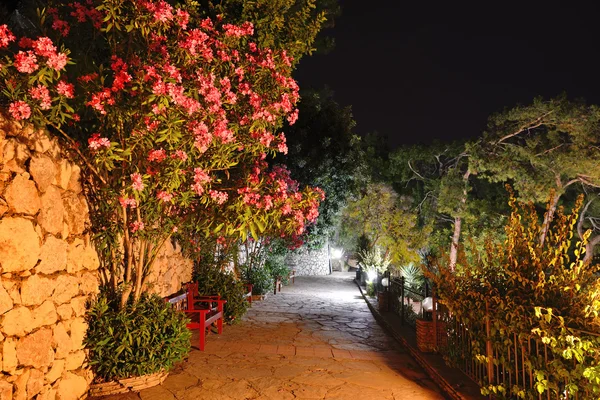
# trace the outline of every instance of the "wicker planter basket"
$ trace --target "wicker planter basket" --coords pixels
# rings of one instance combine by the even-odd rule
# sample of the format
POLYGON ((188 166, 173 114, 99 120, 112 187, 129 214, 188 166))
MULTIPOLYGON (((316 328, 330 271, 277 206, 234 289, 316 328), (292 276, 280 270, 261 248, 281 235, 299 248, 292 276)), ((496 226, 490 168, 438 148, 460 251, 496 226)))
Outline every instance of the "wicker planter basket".
POLYGON ((438 350, 447 347, 448 335, 445 322, 439 321, 437 323, 437 332, 434 332, 434 326, 433 321, 428 321, 417 319, 416 322, 416 326, 417 346, 421 352, 428 353, 437 352, 438 350), (436 333, 437 335, 437 341, 436 338, 436 333))
POLYGON ((90 389, 88 393, 91 397, 119 394, 130 392, 135 392, 162 384, 168 375, 168 372, 161 372, 153 374, 121 379, 109 382, 99 383, 94 383, 90 385, 90 389))
POLYGON ((261 301, 267 298, 267 294, 263 294, 265 295, 252 295, 252 301, 261 301))

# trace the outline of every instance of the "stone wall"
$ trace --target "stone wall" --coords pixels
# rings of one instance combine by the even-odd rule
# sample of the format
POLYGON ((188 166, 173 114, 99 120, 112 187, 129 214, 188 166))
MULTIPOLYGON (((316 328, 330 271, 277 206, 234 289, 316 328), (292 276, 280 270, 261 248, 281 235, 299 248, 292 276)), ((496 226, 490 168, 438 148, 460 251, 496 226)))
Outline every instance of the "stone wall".
POLYGON ((93 374, 85 367, 85 354, 82 344, 87 328, 84 317, 87 299, 98 291, 98 258, 86 233, 89 224, 87 203, 82 193, 79 167, 66 159, 62 154, 56 141, 49 139, 45 132, 10 122, 0 115, 0 368, 0 399, 78 399, 85 395, 93 374))
POLYGON ((324 247, 318 250, 310 250, 304 247, 301 248, 289 253, 285 259, 286 265, 291 269, 296 270, 296 276, 303 276, 326 275, 330 274, 329 263, 328 248, 326 244, 324 247))
POLYGON ((149 292, 156 293, 162 297, 166 297, 181 290, 183 284, 192 281, 193 261, 184 257, 181 253, 181 248, 178 243, 174 243, 170 240, 167 240, 160 250, 150 275, 147 279, 146 286, 149 292))

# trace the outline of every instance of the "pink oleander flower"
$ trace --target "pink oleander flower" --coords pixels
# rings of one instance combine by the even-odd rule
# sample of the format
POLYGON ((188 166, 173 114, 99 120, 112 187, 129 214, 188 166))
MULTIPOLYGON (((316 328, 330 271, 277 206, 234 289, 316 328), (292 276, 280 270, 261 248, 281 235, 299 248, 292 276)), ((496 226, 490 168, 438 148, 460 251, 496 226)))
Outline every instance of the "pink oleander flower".
POLYGON ((178 227, 174 226, 172 229, 172 231, 173 233, 177 233, 178 231, 178 227))
POLYGON ((143 230, 145 227, 144 223, 140 221, 136 221, 132 223, 131 222, 130 226, 132 233, 134 233, 140 230, 143 230))
POLYGON ((73 98, 74 96, 74 85, 66 82, 67 81, 62 80, 57 83, 56 89, 58 94, 63 96, 67 98, 73 98))
POLYGON ((30 88, 29 92, 32 98, 40 101, 40 109, 47 110, 51 108, 51 99, 49 91, 45 86, 39 84, 35 87, 30 88))
POLYGON ((99 133, 94 133, 88 140, 88 144, 90 149, 94 151, 100 150, 102 148, 109 148, 111 144, 108 138, 102 138, 99 133))
POLYGON ((212 200, 213 200, 218 204, 220 205, 226 202, 228 198, 228 194, 225 192, 215 190, 211 190, 210 189, 209 194, 212 200))
POLYGON ((12 32, 9 30, 7 24, 2 24, 4 25, 0 25, 0 49, 8 46, 10 42, 14 41, 16 39, 12 32))
POLYGON ((137 201, 133 198, 121 197, 120 196, 119 201, 122 207, 129 207, 133 209, 137 207, 137 201))
POLYGON ((245 36, 251 36, 254 32, 254 28, 252 23, 248 22, 244 22, 241 26, 238 26, 230 24, 224 24, 223 27, 225 31, 226 36, 240 37, 245 36))
POLYGON ((130 176, 132 180, 132 188, 137 191, 142 191, 144 188, 144 184, 142 180, 142 177, 140 173, 134 173, 130 175, 130 176))
POLYGON ((156 150, 151 150, 148 155, 147 160, 151 162, 155 161, 160 163, 161 162, 165 160, 167 156, 165 150, 163 149, 160 149, 156 150))
POLYGON ((176 150, 175 154, 173 154, 172 158, 177 158, 181 160, 182 161, 186 161, 188 158, 188 156, 186 152, 181 150, 176 150))
POLYGON ((51 39, 47 37, 41 37, 32 43, 34 52, 39 56, 50 57, 56 54, 57 49, 54 45, 51 39))
POLYGON ((47 65, 51 68, 57 71, 63 70, 66 65, 68 60, 67 55, 63 53, 56 53, 58 54, 53 54, 48 58, 47 65))
POLYGON ((282 208, 282 214, 285 215, 289 215, 292 211, 292 209, 290 205, 286 203, 282 208))
POLYGON ((189 22, 189 13, 180 9, 176 9, 176 15, 178 19, 178 21, 182 29, 185 30, 187 29, 187 25, 189 22))
POLYGON ((202 184, 210 182, 212 179, 208 174, 207 172, 200 168, 194 168, 194 180, 196 183, 200 183, 202 184))
POLYGON ((290 125, 294 125, 297 120, 299 116, 299 111, 297 108, 295 111, 288 115, 287 119, 290 125))
POLYGON ((279 143, 277 146, 279 152, 280 152, 287 155, 288 153, 288 148, 286 144, 284 143, 279 143))
POLYGON ((9 112, 13 118, 17 120, 21 120, 28 119, 31 114, 31 108, 26 102, 22 101, 17 101, 9 104, 9 112))
POLYGON ((19 51, 15 57, 14 65, 19 72, 26 73, 32 73, 40 67, 37 63, 37 58, 32 51, 22 52, 24 51, 19 51))
POLYGON ((168 193, 165 191, 158 191, 157 195, 156 196, 158 199, 164 202, 170 202, 173 198, 173 194, 168 193))

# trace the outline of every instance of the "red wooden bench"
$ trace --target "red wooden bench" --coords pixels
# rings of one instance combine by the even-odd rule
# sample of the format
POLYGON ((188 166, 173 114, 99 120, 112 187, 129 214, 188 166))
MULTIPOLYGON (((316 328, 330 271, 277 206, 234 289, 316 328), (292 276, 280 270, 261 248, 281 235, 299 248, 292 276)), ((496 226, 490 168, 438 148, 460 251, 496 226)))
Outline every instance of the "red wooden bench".
POLYGON ((218 335, 222 333, 223 329, 224 312, 223 308, 226 301, 219 298, 221 296, 198 296, 198 284, 187 284, 187 289, 185 293, 167 300, 167 301, 175 306, 177 310, 184 312, 192 320, 186 325, 188 329, 198 329, 200 334, 199 343, 199 349, 204 352, 206 337, 206 330, 216 323, 218 335))
POLYGON ((249 303, 250 306, 252 306, 252 291, 253 285, 250 283, 245 284, 245 286, 247 291, 248 292, 244 295, 249 303))
MULTIPOLYGON (((277 292, 281 292, 282 284, 282 276, 277 276, 275 280, 274 291, 275 296, 277 292)), ((288 275, 288 282, 290 282, 290 280, 293 285, 294 283, 296 270, 291 270, 288 275)))

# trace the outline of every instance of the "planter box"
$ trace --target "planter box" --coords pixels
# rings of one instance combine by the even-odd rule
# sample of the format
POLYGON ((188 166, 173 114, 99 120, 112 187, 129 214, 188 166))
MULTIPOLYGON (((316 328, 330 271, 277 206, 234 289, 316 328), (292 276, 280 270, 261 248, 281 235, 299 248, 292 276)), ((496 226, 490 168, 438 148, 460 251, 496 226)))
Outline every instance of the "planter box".
POLYGON ((378 306, 378 310, 381 312, 385 312, 389 310, 389 292, 378 292, 377 296, 378 306))
POLYGON ((130 392, 135 392, 162 384, 168 375, 168 372, 162 372, 153 374, 136 377, 126 378, 104 383, 94 383, 90 385, 89 395, 93 397, 127 393, 130 392))
POLYGON ((438 350, 447 346, 448 336, 446 323, 441 321, 437 321, 437 332, 434 332, 434 328, 433 321, 428 321, 417 319, 416 322, 416 326, 417 346, 421 352, 428 353, 437 352, 438 350), (437 335, 437 342, 436 339, 436 333, 437 335))

